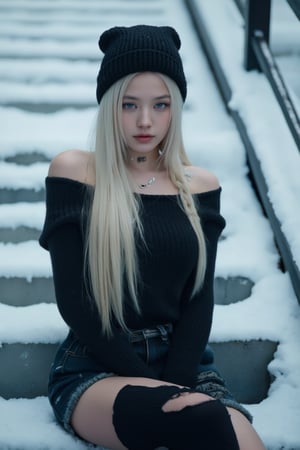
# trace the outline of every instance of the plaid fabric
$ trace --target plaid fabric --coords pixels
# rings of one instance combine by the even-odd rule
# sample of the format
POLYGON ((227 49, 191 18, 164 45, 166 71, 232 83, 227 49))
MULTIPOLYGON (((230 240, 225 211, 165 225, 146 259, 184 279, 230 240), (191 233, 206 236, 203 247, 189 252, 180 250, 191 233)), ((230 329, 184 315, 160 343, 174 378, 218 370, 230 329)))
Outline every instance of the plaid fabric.
POLYGON ((197 391, 210 396, 221 401, 226 407, 230 407, 235 409, 239 411, 252 423, 253 417, 246 408, 236 401, 231 393, 226 386, 224 379, 215 371, 210 370, 208 371, 204 371, 199 373, 197 379, 197 383, 195 388, 197 391))

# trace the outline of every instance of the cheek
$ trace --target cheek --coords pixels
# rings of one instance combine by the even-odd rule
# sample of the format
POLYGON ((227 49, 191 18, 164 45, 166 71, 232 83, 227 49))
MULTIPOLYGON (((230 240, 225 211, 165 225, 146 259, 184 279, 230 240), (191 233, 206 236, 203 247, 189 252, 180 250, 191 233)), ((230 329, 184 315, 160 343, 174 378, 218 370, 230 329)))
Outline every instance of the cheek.
POLYGON ((121 119, 121 123, 123 130, 124 133, 126 133, 130 127, 130 120, 127 115, 123 115, 121 119))

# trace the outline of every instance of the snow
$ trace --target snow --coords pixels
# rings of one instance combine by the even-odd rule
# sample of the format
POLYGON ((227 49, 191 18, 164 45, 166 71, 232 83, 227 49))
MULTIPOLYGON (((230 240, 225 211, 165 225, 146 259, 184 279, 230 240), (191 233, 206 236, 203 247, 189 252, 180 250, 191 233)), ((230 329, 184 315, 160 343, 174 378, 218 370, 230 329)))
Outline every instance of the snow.
MULTIPOLYGON (((292 250, 296 262, 300 267, 300 237, 296 230, 300 225, 300 216, 294 218, 296 222, 290 223, 290 214, 298 210, 300 189, 300 163, 299 152, 287 126, 282 119, 282 113, 280 108, 274 100, 274 95, 265 78, 257 72, 248 73, 243 70, 241 57, 243 50, 243 26, 236 19, 237 27, 231 27, 229 21, 224 19, 234 17, 238 14, 233 5, 223 2, 220 6, 217 18, 219 22, 217 27, 214 12, 213 2, 200 2, 201 8, 205 13, 205 20, 210 27, 214 26, 213 43, 215 44, 230 85, 233 86, 233 94, 229 104, 230 108, 239 111, 247 126, 247 130, 257 152, 269 189, 268 194, 288 239, 288 241, 293 243, 292 250), (235 43, 236 51, 233 52, 227 40, 223 39, 224 33, 230 36, 230 40, 235 43), (288 174, 288 184, 286 178, 283 174, 288 174), (282 125, 277 127, 278 122, 282 125)), ((300 31, 298 42, 300 42, 300 31)))
POLYGON ((33 228, 41 229, 42 227, 45 215, 45 202, 37 202, 30 204, 26 202, 18 202, 18 207, 16 208, 15 204, 0 204, 1 228, 10 227, 14 229, 20 226, 25 226, 33 228))
POLYGON ((42 449, 47 449, 46 442, 53 442, 53 447, 57 450, 64 450, 66 449, 79 450, 87 449, 87 446, 76 440, 62 430, 56 423, 51 409, 47 399, 40 397, 33 400, 27 399, 11 399, 7 401, 0 398, 0 412, 5 411, 5 426, 1 426, 0 443, 1 450, 13 450, 17 449, 24 450, 31 450, 35 448, 42 449))
POLYGON ((38 303, 40 304, 23 307, 16 307, 0 304, 0 312, 2 322, 0 332, 0 342, 5 342, 6 344, 23 343, 45 343, 50 344, 60 342, 66 337, 67 332, 67 328, 60 315, 55 304, 38 303))
POLYGON ((6 187, 12 189, 24 188, 27 189, 33 188, 37 191, 44 187, 44 179, 47 174, 48 166, 50 165, 43 163, 36 163, 29 166, 24 167, 16 164, 10 163, 0 162, 0 177, 1 175, 0 187, 6 187))
MULTIPOLYGON (((40 151, 51 159, 57 153, 67 148, 85 148, 90 128, 96 114, 95 108, 91 108, 80 111, 69 108, 53 114, 28 113, 24 111, 13 108, 0 107, 0 115, 3 121, 3 127, 1 139, 1 153, 2 157, 7 157, 15 154, 19 152, 34 151, 40 151), (15 129, 15 123, 23 125, 19 128, 16 136, 15 129), (66 130, 72 130, 68 134, 66 130)), ((0 181, 7 172, 8 167, 1 173, 0 181)))
MULTIPOLYGON (((269 223, 262 213, 248 179, 244 149, 234 125, 226 114, 204 56, 200 54, 181 2, 177 0, 166 0, 147 5, 147 23, 163 23, 164 16, 178 30, 182 40, 182 53, 189 89, 184 114, 184 136, 189 155, 193 162, 214 170, 222 186, 222 213, 226 219, 227 225, 219 245, 215 274, 224 278, 237 275, 249 278, 255 283, 248 299, 229 305, 216 305, 211 336, 211 342, 225 342, 235 340, 267 339, 280 343, 268 370, 274 378, 266 399, 248 407, 255 418, 255 426, 270 449, 300 450, 300 360, 299 353, 300 331, 300 310, 288 276, 278 269, 278 256, 269 223), (154 13, 161 10, 159 17, 154 13)), ((0 124, 0 188, 40 190, 43 186, 48 167, 48 163, 36 163, 29 166, 21 166, 4 160, 18 153, 38 151, 50 159, 57 153, 68 148, 90 148, 96 111, 94 82, 100 57, 96 46, 98 34, 110 25, 107 20, 100 23, 90 14, 82 19, 87 35, 73 25, 71 20, 79 20, 80 2, 61 1, 55 25, 50 21, 46 27, 47 33, 43 41, 32 41, 24 20, 45 20, 45 12, 52 2, 42 1, 38 15, 31 13, 34 1, 13 2, 15 6, 26 4, 26 8, 12 12, 0 35, 2 64, 0 68, 0 124), (61 104, 66 108, 48 114, 30 112, 10 106, 13 102, 61 104), (50 38, 57 33, 60 38, 78 36, 76 43, 67 39, 61 43, 50 38), (24 23, 12 40, 14 29, 20 18, 24 23), (43 53, 43 63, 34 57, 43 53), (75 107, 87 104, 91 106, 79 110, 75 107), (71 8, 71 15, 63 8, 71 8), (66 30, 60 26, 67 23, 66 30)), ((258 154, 269 188, 268 194, 292 249, 294 259, 300 268, 300 216, 299 209, 300 187, 300 161, 299 154, 264 76, 256 72, 245 73, 242 66, 243 23, 232 0, 218 2, 218 14, 215 14, 215 1, 198 0, 206 22, 214 31, 214 43, 233 91, 229 107, 238 110, 244 121, 258 154)), ((0 400, 0 450, 19 449, 80 450, 88 447, 66 433, 56 424, 47 398, 0 400)), ((0 343, 58 343, 65 337, 66 328, 54 304, 41 303, 19 308, 0 303, 0 343)), ((300 111, 299 63, 300 59, 300 26, 284 2, 273 1, 271 44, 286 78, 295 106, 300 111)), ((34 277, 51 277, 50 257, 34 240, 15 244, 0 243, 0 277, 23 277, 30 281, 34 277)), ((26 226, 41 229, 44 217, 44 203, 0 204, 0 228, 26 226)), ((138 23, 143 14, 135 14, 136 2, 127 2, 133 10, 128 17, 112 15, 113 25, 138 23)), ((33 35, 38 37, 38 26, 34 26, 33 35)), ((100 3, 88 1, 85 5, 93 6, 100 3)), ((102 2, 109 9, 109 2, 102 2)))
POLYGON ((5 277, 10 277, 14 276, 19 277, 24 277, 30 281, 32 276, 39 277, 50 277, 51 271, 49 256, 39 245, 37 241, 27 241, 16 244, 10 243, 0 243, 1 260, 0 263, 0 273, 5 277), (31 255, 30 262, 28 262, 28 255, 31 255))

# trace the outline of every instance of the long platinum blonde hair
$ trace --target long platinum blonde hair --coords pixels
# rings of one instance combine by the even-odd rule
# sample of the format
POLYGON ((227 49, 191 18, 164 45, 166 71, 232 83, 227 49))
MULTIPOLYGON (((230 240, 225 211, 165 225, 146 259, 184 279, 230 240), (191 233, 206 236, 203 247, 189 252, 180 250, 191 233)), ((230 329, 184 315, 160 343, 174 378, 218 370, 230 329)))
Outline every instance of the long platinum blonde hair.
MULTIPOLYGON (((99 106, 97 121, 95 148, 95 186, 89 216, 86 244, 86 261, 92 293, 97 305, 104 333, 110 336, 112 332, 112 319, 115 319, 122 329, 128 330, 124 319, 123 294, 123 288, 126 281, 135 310, 140 312, 137 294, 137 286, 139 273, 135 242, 138 232, 143 240, 143 230, 139 215, 139 196, 134 194, 132 183, 127 170, 128 155, 121 125, 122 101, 129 82, 137 74, 132 74, 116 82, 104 95, 99 106)), ((171 99, 171 121, 167 135, 161 145, 162 150, 161 162, 168 172, 172 182, 177 189, 182 206, 190 221, 198 239, 199 249, 198 264, 194 287, 193 294, 199 289, 203 281, 206 267, 206 253, 205 240, 193 197, 190 191, 184 169, 190 162, 184 149, 181 128, 183 102, 177 85, 168 77, 160 74, 169 91, 171 99)))

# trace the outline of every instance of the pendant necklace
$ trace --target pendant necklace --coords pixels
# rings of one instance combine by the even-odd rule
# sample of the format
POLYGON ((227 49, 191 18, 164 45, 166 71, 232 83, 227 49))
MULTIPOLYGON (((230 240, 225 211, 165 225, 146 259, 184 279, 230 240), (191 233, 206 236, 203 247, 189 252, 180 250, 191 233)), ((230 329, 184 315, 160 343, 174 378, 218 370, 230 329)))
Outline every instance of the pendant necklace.
MULTIPOLYGON (((143 190, 147 188, 154 184, 156 180, 156 178, 157 177, 153 176, 149 178, 146 183, 142 183, 138 184, 138 187, 143 190)), ((136 160, 138 163, 142 163, 148 160, 146 155, 142 155, 137 157, 136 156, 136 160)), ((159 151, 159 156, 163 155, 162 154, 162 152, 160 149, 159 151)), ((133 157, 129 158, 133 161, 135 158, 133 157)))
POLYGON ((156 180, 155 176, 153 176, 149 178, 146 183, 137 184, 140 189, 144 189, 151 186, 152 185, 153 185, 156 180))

